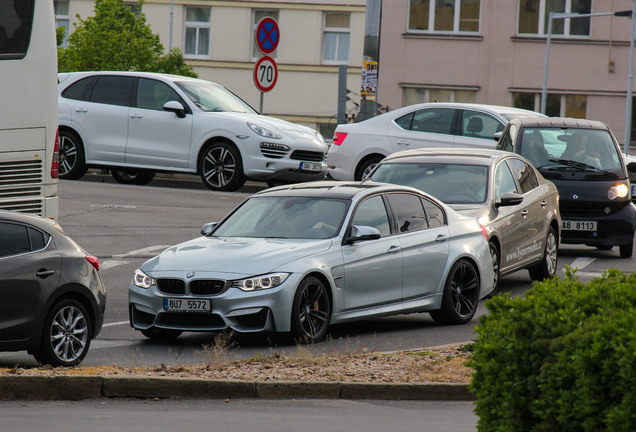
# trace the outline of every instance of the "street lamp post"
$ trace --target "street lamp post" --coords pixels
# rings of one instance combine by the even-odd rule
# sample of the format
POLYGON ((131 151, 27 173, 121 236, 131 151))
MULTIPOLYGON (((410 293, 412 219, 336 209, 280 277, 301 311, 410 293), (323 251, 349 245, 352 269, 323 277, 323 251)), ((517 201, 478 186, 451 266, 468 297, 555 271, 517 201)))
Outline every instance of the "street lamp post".
POLYGON ((547 82, 549 59, 551 40, 553 19, 580 18, 598 16, 627 16, 631 17, 632 24, 630 42, 630 53, 629 68, 627 88, 627 101, 625 127, 625 135, 624 152, 628 154, 630 140, 631 124, 633 73, 634 51, 634 40, 636 36, 636 18, 632 12, 636 9, 636 0, 633 0, 634 3, 632 11, 609 12, 584 14, 576 13, 564 13, 550 12, 549 16, 547 42, 543 84, 541 96, 541 113, 545 115, 547 98, 547 82))

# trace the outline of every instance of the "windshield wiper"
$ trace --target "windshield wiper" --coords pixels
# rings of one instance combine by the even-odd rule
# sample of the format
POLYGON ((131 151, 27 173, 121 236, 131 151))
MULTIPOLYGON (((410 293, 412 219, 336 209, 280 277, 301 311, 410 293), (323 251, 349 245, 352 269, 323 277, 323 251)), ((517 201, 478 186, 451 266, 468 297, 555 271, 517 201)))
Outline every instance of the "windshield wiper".
POLYGON ((564 170, 570 167, 573 168, 579 169, 583 171, 599 172, 607 175, 615 177, 615 174, 592 165, 582 162, 566 159, 549 159, 550 164, 543 165, 539 168, 551 169, 560 170, 564 170), (554 168, 554 166, 557 166, 562 164, 563 168, 554 168))

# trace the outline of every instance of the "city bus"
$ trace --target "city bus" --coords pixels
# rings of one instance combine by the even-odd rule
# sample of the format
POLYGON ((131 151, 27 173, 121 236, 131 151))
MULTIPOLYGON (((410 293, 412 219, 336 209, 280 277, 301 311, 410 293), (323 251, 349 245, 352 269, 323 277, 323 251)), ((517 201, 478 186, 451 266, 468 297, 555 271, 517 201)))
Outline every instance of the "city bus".
POLYGON ((58 147, 57 124, 57 52, 53 0, 0 0, 0 209, 36 214, 57 220, 58 216, 58 147))

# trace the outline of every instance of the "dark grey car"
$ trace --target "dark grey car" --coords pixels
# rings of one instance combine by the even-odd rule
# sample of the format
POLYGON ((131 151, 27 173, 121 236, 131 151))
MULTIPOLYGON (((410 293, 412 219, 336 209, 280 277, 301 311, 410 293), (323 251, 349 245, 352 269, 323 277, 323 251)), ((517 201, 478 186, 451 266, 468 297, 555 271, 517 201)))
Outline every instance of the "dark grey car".
POLYGON ((557 188, 547 180, 523 157, 499 150, 462 148, 433 148, 398 152, 385 158, 368 177, 374 181, 411 186, 429 193, 460 213, 477 217, 488 233, 489 244, 495 280, 494 284, 496 291, 500 276, 522 269, 528 269, 532 280, 540 280, 554 276, 557 268, 557 251, 561 229, 557 188))
POLYGON ((103 322, 106 297, 105 289, 98 273, 100 260, 89 255, 62 231, 60 226, 53 221, 36 216, 4 211, 0 211, 0 351, 13 351, 26 350, 41 363, 56 366, 73 366, 79 364, 87 354, 91 341, 100 332, 103 322))

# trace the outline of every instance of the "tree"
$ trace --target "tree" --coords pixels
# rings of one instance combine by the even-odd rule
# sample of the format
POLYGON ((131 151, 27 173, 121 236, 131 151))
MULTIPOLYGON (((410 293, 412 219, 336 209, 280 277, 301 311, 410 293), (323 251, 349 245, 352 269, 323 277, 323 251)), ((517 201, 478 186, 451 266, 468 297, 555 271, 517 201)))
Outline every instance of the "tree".
POLYGON ((95 0, 94 15, 83 20, 77 15, 79 23, 75 25, 75 29, 68 39, 68 48, 58 48, 58 68, 60 72, 107 70, 161 72, 196 77, 192 67, 186 64, 180 51, 176 48, 165 54, 158 35, 153 33, 141 9, 145 0, 140 0, 138 13, 133 12, 122 0, 95 0))

